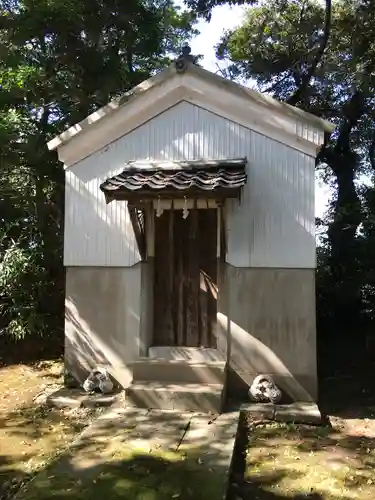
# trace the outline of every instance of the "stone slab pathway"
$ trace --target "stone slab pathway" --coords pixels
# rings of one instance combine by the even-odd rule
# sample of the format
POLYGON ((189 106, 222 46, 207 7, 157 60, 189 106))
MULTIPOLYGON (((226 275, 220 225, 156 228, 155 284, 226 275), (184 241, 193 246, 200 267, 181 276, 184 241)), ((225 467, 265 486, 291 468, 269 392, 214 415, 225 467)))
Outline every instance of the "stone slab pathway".
POLYGON ((316 403, 304 402, 295 402, 287 405, 275 405, 271 403, 259 404, 248 403, 241 405, 241 410, 247 413, 252 418, 260 421, 267 420, 273 420, 278 422, 307 424, 314 425, 320 425, 322 422, 322 416, 318 406, 316 403))
POLYGON ((34 500, 58 499, 93 500, 141 499, 154 500, 173 498, 221 500, 225 498, 240 412, 233 412, 216 416, 185 412, 145 410, 130 408, 114 408, 109 410, 89 426, 70 447, 69 451, 59 458, 31 481, 24 491, 19 493, 15 499, 34 500))

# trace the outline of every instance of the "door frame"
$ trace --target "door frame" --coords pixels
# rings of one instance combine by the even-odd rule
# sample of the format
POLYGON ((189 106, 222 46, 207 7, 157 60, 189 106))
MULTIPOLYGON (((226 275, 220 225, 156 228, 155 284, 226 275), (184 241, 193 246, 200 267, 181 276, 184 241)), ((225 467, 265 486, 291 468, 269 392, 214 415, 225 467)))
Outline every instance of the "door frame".
MULTIPOLYGON (((221 300, 221 290, 225 276, 226 238, 226 201, 207 199, 196 200, 188 199, 160 200, 151 200, 145 204, 145 226, 146 248, 146 257, 145 261, 141 263, 141 288, 140 311, 140 341, 139 356, 149 357, 149 349, 152 345, 154 324, 154 294, 153 290, 154 286, 155 267, 155 226, 156 210, 168 210, 172 209, 180 210, 185 206, 192 208, 195 203, 199 210, 203 210, 206 208, 216 208, 217 212, 217 250, 216 254, 217 260, 217 311, 219 312, 221 300)), ((226 349, 229 340, 226 338, 221 350, 226 349)), ((218 345, 218 324, 216 323, 216 331, 215 333, 218 345)))

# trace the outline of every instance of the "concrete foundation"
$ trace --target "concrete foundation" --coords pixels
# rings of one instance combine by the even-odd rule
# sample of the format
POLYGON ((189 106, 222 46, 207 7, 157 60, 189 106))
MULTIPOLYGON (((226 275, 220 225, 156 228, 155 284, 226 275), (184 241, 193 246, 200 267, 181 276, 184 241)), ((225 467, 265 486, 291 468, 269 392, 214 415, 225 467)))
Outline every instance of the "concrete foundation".
MULTIPOLYGON (((246 398, 248 388, 257 374, 264 373, 271 374, 286 394, 294 401, 315 401, 317 396, 316 339, 315 314, 315 271, 311 269, 262 269, 236 268, 226 264, 221 264, 218 306, 217 348, 221 358, 229 363, 227 396, 246 398)), ((127 268, 112 268, 68 267, 66 275, 66 298, 65 353, 66 365, 81 382, 94 365, 105 366, 122 387, 128 387, 132 380, 132 362, 147 355, 150 346, 153 303, 149 283, 150 268, 146 263, 127 268)))
POLYGON ((89 370, 98 365, 106 367, 112 375, 122 386, 126 387, 130 384, 132 377, 131 371, 128 367, 128 363, 138 358, 141 352, 142 342, 140 325, 141 321, 141 278, 142 264, 127 268, 91 267, 67 267, 66 272, 65 329, 65 365, 81 383, 84 380, 89 370))
MULTIPOLYGON (((295 401, 315 401, 317 396, 316 334, 315 311, 315 271, 311 269, 262 269, 236 268, 226 264, 225 279, 220 292, 222 296, 218 315, 219 335, 228 337, 228 360, 231 371, 235 373, 237 380, 242 382, 247 389, 257 374, 264 373, 272 375, 283 390, 295 401)), ((228 389, 229 396, 239 389, 239 385, 232 384, 228 389)))

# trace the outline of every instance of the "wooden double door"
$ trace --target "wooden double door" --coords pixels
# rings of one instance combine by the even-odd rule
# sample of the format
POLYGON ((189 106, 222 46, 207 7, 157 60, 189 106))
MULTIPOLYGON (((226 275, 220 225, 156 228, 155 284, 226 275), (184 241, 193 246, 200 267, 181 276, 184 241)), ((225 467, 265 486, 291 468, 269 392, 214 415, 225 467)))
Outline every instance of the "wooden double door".
POLYGON ((154 304, 154 327, 153 346, 217 347, 215 334, 217 307, 217 209, 194 209, 189 211, 188 216, 184 219, 182 210, 167 210, 159 217, 155 217, 154 304))

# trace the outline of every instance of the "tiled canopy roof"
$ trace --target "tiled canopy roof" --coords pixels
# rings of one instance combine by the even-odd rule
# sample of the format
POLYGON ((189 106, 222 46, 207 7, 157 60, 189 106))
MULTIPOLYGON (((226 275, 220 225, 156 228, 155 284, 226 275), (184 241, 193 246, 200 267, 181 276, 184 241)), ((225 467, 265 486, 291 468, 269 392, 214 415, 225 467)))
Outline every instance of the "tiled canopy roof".
POLYGON ((245 184, 247 178, 245 169, 246 159, 242 159, 169 162, 148 161, 144 162, 129 162, 121 173, 103 182, 100 187, 105 194, 108 202, 119 197, 126 198, 126 194, 145 194, 156 195, 166 191, 184 194, 189 194, 190 191, 206 193, 211 192, 232 190, 237 191, 245 184))

